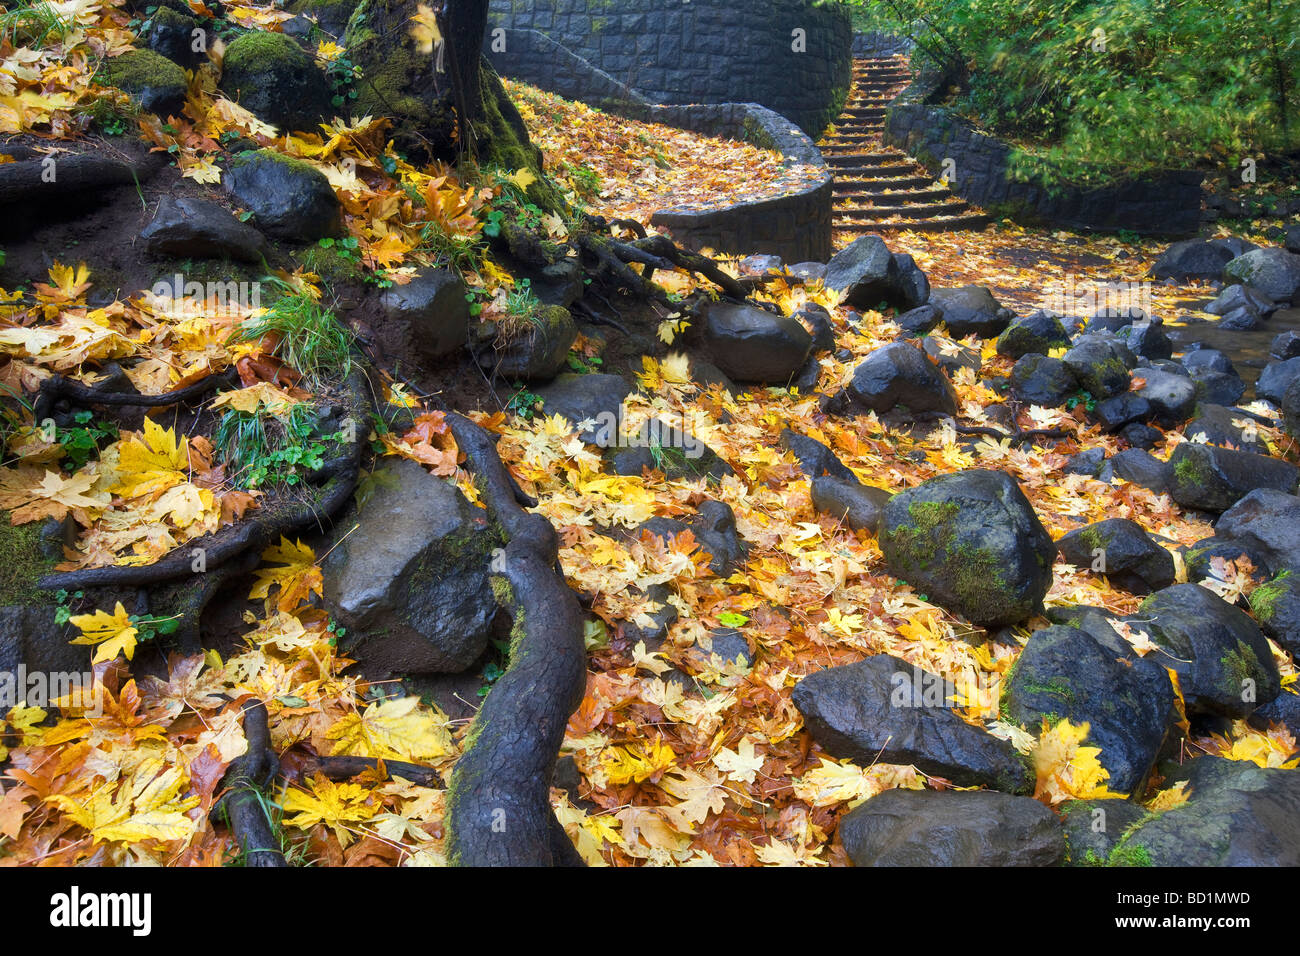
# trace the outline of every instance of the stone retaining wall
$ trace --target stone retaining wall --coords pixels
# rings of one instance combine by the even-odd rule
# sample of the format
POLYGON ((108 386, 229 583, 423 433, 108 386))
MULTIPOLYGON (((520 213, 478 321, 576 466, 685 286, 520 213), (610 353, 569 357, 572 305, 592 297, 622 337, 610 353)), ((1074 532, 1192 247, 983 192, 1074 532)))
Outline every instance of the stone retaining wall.
POLYGON ((789 262, 828 260, 832 254, 831 237, 832 210, 831 177, 820 152, 810 138, 788 119, 757 103, 666 105, 651 103, 646 97, 536 30, 503 29, 495 38, 490 33, 484 50, 499 73, 612 113, 706 135, 726 137, 781 152, 788 164, 815 165, 821 172, 816 182, 796 192, 766 199, 745 199, 704 207, 674 207, 656 212, 651 224, 669 230, 678 241, 696 248, 709 248, 722 253, 760 253, 778 255, 789 262))
POLYGON ((1045 187, 1041 182, 1012 180, 1008 172, 1011 146, 978 130, 945 108, 924 103, 930 83, 925 89, 909 90, 891 106, 886 116, 885 141, 913 155, 937 176, 942 174, 945 158, 955 161, 955 180, 949 184, 953 192, 996 217, 1006 217, 1022 224, 1099 231, 1130 231, 1144 235, 1187 236, 1198 233, 1202 212, 1201 172, 1173 171, 1147 179, 1100 187, 1045 187))
POLYGON ((653 102, 667 104, 757 102, 781 114, 815 136, 839 113, 851 82, 852 25, 848 16, 835 5, 820 5, 801 0, 635 0, 491 0, 490 27, 537 30, 653 102))

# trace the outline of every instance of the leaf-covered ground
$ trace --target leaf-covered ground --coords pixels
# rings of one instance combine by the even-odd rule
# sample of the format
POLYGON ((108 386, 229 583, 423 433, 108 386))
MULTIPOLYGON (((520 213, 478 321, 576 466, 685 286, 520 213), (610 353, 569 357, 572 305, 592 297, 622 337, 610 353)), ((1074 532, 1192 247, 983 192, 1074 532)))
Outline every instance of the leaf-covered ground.
MULTIPOLYGON (((481 409, 474 417, 501 435, 500 454, 560 533, 565 576, 592 599, 587 690, 563 745, 581 775, 577 794, 555 791, 556 813, 591 864, 843 864, 831 838, 839 814, 888 787, 947 787, 909 767, 832 760, 808 741, 789 691, 809 671, 887 651, 954 681, 961 715, 1034 754, 1041 801, 1106 795, 1105 774, 1079 728, 1012 727, 996 721, 1000 683, 1037 621, 991 642, 887 573, 875 541, 812 510, 807 479, 777 439, 787 426, 824 442, 866 483, 896 490, 965 467, 996 467, 1016 477, 1054 538, 1086 521, 1125 516, 1169 540, 1191 544, 1211 528, 1140 486, 1064 475, 1065 457, 1084 446, 1118 450, 1117 440, 1087 426, 1082 410, 1027 409, 1022 426, 1077 430, 1079 440, 1018 447, 984 438, 970 451, 935 433, 914 439, 888 433, 874 417, 823 417, 813 395, 768 388, 732 395, 691 385, 669 321, 660 331, 670 351, 637 367, 630 428, 651 416, 684 421, 736 471, 718 484, 613 475, 567 423, 524 409, 481 409), (707 497, 728 502, 751 552, 741 571, 719 578, 693 538, 627 540, 604 532, 690 512, 707 497), (662 652, 649 653, 625 634, 656 607, 631 595, 664 584, 680 615, 662 652), (738 627, 757 650, 752 668, 690 649, 715 626, 738 627)), ((241 715, 251 699, 265 700, 288 783, 273 795, 291 860, 346 865, 442 864, 445 790, 368 775, 336 783, 315 772, 312 755, 352 755, 420 763, 449 774, 468 730, 431 704, 346 672, 334 624, 320 607, 320 557, 303 541, 285 540, 265 552, 234 647, 171 659, 167 675, 131 677, 138 644, 165 639, 169 621, 115 607, 78 608, 72 617, 104 690, 104 714, 89 717, 71 700, 58 717, 21 705, 3 716, 0 863, 220 865, 239 858, 225 819, 213 809, 225 768, 247 748, 241 715)), ((209 435, 154 418, 84 444, 86 435, 52 434, 18 414, 0 475, 0 502, 15 529, 71 514, 78 535, 64 555, 68 568, 150 562, 199 535, 257 512, 265 497, 223 468, 209 435)), ((234 366, 241 384, 218 401, 283 414, 321 391, 274 360, 264 339, 232 342, 228 334, 250 315, 171 314, 143 292, 92 308, 96 264, 56 263, 38 285, 2 293, 0 383, 20 395, 56 371, 93 380, 100 362, 129 359, 131 382, 153 395, 234 366)), ((216 92, 219 52, 195 75, 184 117, 143 117, 142 133, 199 184, 216 181, 229 132, 307 161, 326 174, 343 203, 355 256, 383 281, 398 282, 427 257, 425 229, 470 239, 482 231, 505 184, 460 184, 447 169, 414 169, 391 151, 382 121, 365 118, 307 135, 282 136, 216 92)), ((645 220, 659 206, 731 196, 740 170, 754 191, 789 183, 769 153, 617 119, 515 85, 511 87, 557 175, 594 213, 645 220)), ((985 283, 1018 312, 1040 305, 1045 283, 1066 274, 1108 280, 1142 277, 1157 245, 1001 227, 978 233, 893 236, 892 249, 913 254, 936 286, 985 283)), ((120 95, 94 85, 93 59, 130 45, 129 16, 113 4, 76 0, 55 5, 76 28, 45 48, 0 45, 0 131, 31 135, 51 147, 84 145, 84 110, 120 95)), ((868 311, 856 325, 828 289, 772 285, 765 294, 789 311, 810 300, 830 309, 842 358, 824 357, 817 392, 841 387, 859 361, 898 332, 887 315, 868 311)), ((385 398, 394 406, 418 406, 410 431, 374 435, 382 453, 410 456, 477 497, 439 410, 419 408, 414 389, 393 381, 385 398)), ((1282 727, 1259 733, 1239 722, 1230 737, 1195 740, 1188 746, 1273 767, 1294 762, 1298 746, 1282 727)), ((1132 612, 1137 600, 1088 571, 1058 564, 1048 604, 1084 603, 1132 612)), ((955 376, 963 416, 978 423, 1002 398, 966 371, 955 376)), ((487 262, 472 274, 490 316, 512 290, 513 278, 487 262)), ((1205 289, 1156 286, 1155 311, 1171 316, 1205 289)), ((283 15, 251 4, 226 3, 236 21, 273 27, 283 15)), ((320 294, 320 279, 305 269, 280 276, 301 297, 320 294)), ((1156 782, 1145 798, 1153 808, 1175 805, 1183 795, 1156 782)), ((1006 370, 990 343, 970 342, 988 374, 1006 370)), ((1250 586, 1238 568, 1209 584, 1224 593, 1250 586)), ((1295 451, 1276 428, 1260 432, 1279 455, 1295 451)), ((1163 459, 1190 436, 1174 429, 1155 453, 1163 459)), ((1295 689, 1295 665, 1275 648, 1288 693, 1295 689)), ((695 284, 681 273, 659 278, 680 294, 695 284)), ((1124 635, 1143 653, 1148 638, 1135 629, 1124 635)))

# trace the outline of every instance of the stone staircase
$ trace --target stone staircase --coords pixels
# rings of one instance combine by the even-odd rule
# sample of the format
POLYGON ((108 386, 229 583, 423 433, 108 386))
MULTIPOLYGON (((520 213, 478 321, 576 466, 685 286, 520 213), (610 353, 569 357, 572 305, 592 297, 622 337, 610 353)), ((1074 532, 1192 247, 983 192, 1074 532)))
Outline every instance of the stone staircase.
POLYGON ((834 229, 852 232, 941 231, 982 228, 990 219, 950 192, 946 185, 936 181, 922 165, 899 150, 882 145, 886 107, 910 83, 912 76, 905 57, 856 59, 854 63, 854 84, 844 110, 827 136, 818 144, 834 176, 834 229))

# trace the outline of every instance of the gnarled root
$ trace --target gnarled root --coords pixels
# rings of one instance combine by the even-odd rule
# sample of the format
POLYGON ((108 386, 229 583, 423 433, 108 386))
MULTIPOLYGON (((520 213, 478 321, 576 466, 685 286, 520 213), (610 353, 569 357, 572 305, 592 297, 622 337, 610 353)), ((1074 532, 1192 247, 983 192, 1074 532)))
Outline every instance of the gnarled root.
POLYGON ((504 551, 504 570, 492 579, 500 601, 513 620, 510 663, 478 712, 465 750, 453 771, 447 811, 449 858, 455 865, 582 865, 582 861, 552 811, 549 800, 550 784, 568 718, 581 702, 586 682, 585 651, 582 636, 583 613, 557 566, 557 537, 552 526, 542 516, 525 513, 519 502, 523 496, 498 458, 490 435, 459 415, 448 416, 459 447, 466 453, 482 488, 483 499, 510 539, 504 551))
POLYGON ((245 865, 252 867, 284 867, 288 865, 280 848, 279 841, 267 816, 262 791, 269 786, 278 773, 278 761, 270 743, 268 715, 263 701, 254 701, 244 711, 244 732, 248 742, 248 750, 230 764, 223 781, 224 794, 221 800, 234 834, 239 843, 245 865))

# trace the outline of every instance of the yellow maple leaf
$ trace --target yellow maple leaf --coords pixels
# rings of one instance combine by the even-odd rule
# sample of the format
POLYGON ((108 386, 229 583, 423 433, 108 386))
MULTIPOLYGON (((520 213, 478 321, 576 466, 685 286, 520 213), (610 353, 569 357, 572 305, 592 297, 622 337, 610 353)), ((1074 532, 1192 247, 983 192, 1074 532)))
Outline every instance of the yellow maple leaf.
POLYGON ((360 785, 352 783, 335 784, 318 773, 309 783, 311 791, 292 788, 286 793, 282 805, 286 815, 282 821, 287 825, 304 830, 318 824, 324 824, 332 829, 341 844, 346 847, 352 840, 350 824, 370 820, 378 811, 378 806, 365 803, 371 792, 360 785))
POLYGON ((633 744, 626 747, 614 747, 603 755, 604 769, 610 783, 618 785, 633 782, 642 782, 672 766, 676 758, 674 751, 660 740, 656 739, 644 746, 633 744))
POLYGON ((61 303, 69 303, 77 301, 91 286, 89 279, 90 271, 85 262, 81 262, 76 268, 65 266, 55 261, 48 271, 51 284, 39 283, 35 285, 37 297, 45 301, 61 303))
POLYGON ((443 757, 453 752, 453 744, 447 729, 447 719, 435 710, 422 706, 418 697, 411 697, 371 703, 363 714, 353 712, 344 716, 326 732, 327 738, 337 741, 332 754, 394 759, 410 762, 443 757))
POLYGON ((52 471, 44 471, 39 481, 33 481, 34 473, 26 471, 16 472, 5 470, 0 477, 0 506, 12 509, 10 520, 13 526, 47 518, 63 519, 69 512, 97 512, 107 507, 111 500, 110 496, 92 491, 96 476, 88 472, 67 475, 52 471))
POLYGON ((520 168, 507 177, 507 181, 513 184, 521 191, 526 191, 531 185, 537 181, 537 176, 530 170, 526 168, 520 168))
POLYGON ((258 568, 255 573, 257 579, 248 597, 268 599, 271 586, 278 585, 279 590, 274 606, 281 611, 294 611, 312 592, 320 596, 323 592, 322 576, 311 547, 299 541, 292 543, 282 535, 279 545, 263 551, 262 561, 278 563, 280 567, 258 568))
POLYGON ((115 659, 119 653, 124 653, 127 660, 131 660, 137 643, 136 638, 138 631, 119 600, 112 614, 100 609, 91 614, 75 615, 68 620, 81 631, 81 635, 69 643, 98 646, 93 660, 96 664, 115 659))
POLYGON ((165 429, 150 419, 145 419, 143 436, 132 435, 118 443, 118 474, 110 490, 128 499, 166 490, 187 481, 190 464, 188 440, 183 436, 178 440, 172 429, 165 429))
POLYGON ((1105 783, 1110 775, 1097 759, 1101 748, 1082 746, 1091 728, 1087 722, 1075 726, 1067 719, 1062 719, 1049 729, 1045 719, 1038 743, 1031 755, 1037 778, 1035 797, 1053 805, 1068 799, 1121 799, 1126 795, 1109 790, 1105 783))

